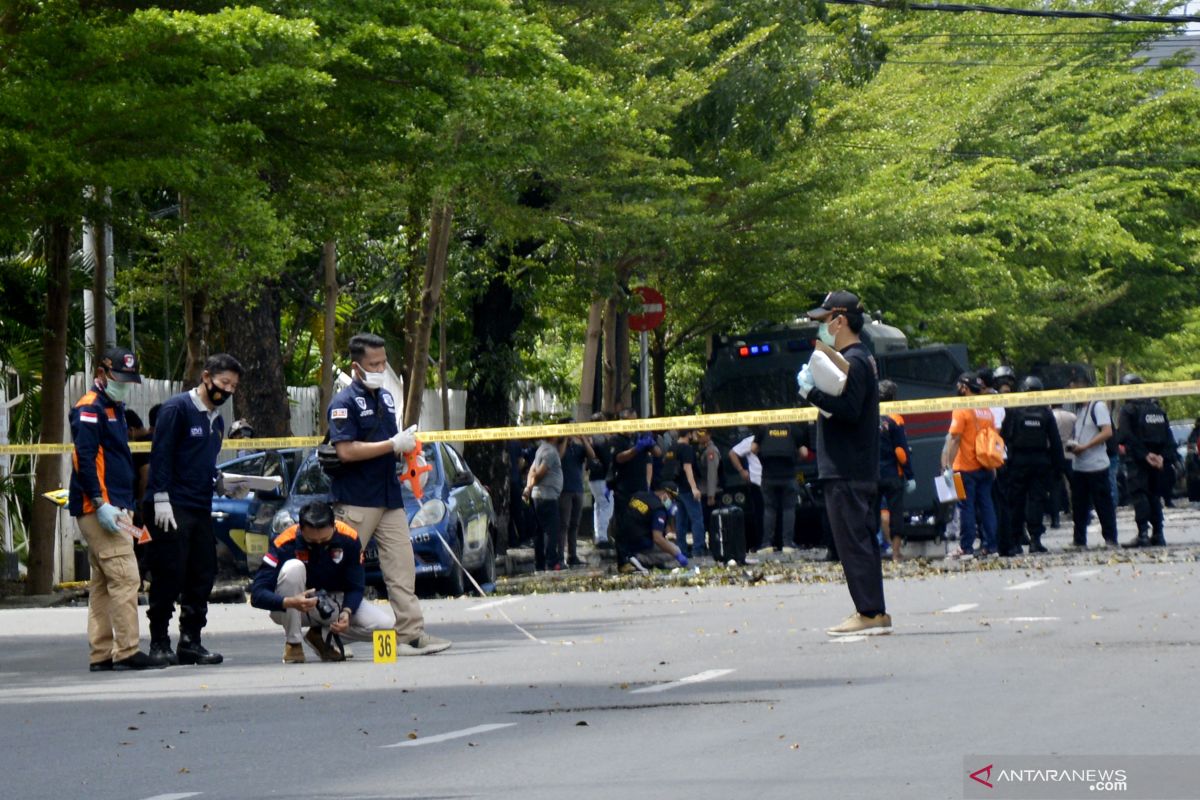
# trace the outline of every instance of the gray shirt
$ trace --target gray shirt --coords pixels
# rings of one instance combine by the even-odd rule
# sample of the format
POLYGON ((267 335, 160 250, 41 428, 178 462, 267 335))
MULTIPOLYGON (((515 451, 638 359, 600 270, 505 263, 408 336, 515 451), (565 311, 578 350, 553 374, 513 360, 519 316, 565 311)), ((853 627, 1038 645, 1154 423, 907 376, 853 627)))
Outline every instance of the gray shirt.
POLYGON ((557 448, 546 442, 540 442, 531 469, 535 469, 545 465, 548 470, 534 486, 531 493, 533 498, 537 500, 558 500, 563 488, 563 474, 561 461, 557 448))
MULTIPOLYGON (((1079 407, 1073 429, 1072 439, 1081 445, 1091 441, 1100 431, 1103 426, 1112 424, 1111 416, 1106 405, 1098 400, 1079 407)), ((1109 457, 1106 451, 1105 443, 1101 443, 1084 451, 1076 452, 1072 469, 1078 472, 1095 472, 1109 469, 1109 457)))

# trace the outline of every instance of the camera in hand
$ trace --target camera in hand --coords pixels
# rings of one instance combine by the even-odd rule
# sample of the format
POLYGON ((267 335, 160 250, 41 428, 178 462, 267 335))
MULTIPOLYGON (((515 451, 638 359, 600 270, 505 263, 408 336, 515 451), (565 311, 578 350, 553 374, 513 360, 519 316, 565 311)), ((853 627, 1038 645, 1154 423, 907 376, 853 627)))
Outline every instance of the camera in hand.
POLYGON ((332 625, 336 621, 341 609, 339 603, 325 590, 322 589, 317 591, 315 597, 317 601, 317 605, 314 609, 314 613, 321 621, 324 626, 332 625))

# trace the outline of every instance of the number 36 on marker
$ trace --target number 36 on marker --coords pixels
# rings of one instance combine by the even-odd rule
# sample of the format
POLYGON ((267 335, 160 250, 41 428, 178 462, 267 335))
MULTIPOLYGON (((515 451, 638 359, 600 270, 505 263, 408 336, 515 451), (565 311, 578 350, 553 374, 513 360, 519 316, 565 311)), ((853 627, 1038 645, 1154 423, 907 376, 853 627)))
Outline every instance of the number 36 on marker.
POLYGON ((373 632, 373 651, 375 663, 395 663, 396 659, 396 635, 394 630, 380 630, 373 632))

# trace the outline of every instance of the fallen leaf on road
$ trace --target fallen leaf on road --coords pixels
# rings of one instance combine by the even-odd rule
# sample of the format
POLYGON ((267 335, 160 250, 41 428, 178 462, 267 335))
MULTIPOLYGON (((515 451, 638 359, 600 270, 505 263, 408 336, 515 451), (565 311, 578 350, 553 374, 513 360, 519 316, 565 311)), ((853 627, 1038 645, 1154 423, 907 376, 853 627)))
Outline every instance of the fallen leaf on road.
POLYGON ((412 740, 414 740, 418 738, 418 734, 414 731, 407 734, 407 739, 412 740))

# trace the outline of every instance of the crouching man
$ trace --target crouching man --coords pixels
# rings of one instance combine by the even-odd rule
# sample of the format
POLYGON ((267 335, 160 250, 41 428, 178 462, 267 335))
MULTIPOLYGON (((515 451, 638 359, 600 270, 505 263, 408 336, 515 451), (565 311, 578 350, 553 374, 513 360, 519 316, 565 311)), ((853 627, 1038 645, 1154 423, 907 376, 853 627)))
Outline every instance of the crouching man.
POLYGON ((390 609, 364 602, 365 575, 362 563, 362 549, 356 530, 335 519, 330 503, 318 501, 307 504, 300 510, 299 523, 283 531, 272 542, 253 581, 251 603, 254 607, 270 611, 271 620, 285 628, 284 663, 304 663, 305 655, 301 640, 301 627, 309 627, 304 639, 323 661, 342 661, 345 657, 339 641, 371 641, 375 630, 392 630, 396 622, 390 609))
POLYGON ((666 538, 667 530, 674 525, 673 501, 678 491, 676 484, 668 481, 655 485, 652 492, 636 492, 630 499, 625 511, 625 524, 621 526, 618 542, 622 551, 630 554, 627 563, 632 570, 646 574, 652 568, 670 568, 688 565, 688 559, 677 546, 666 538))

